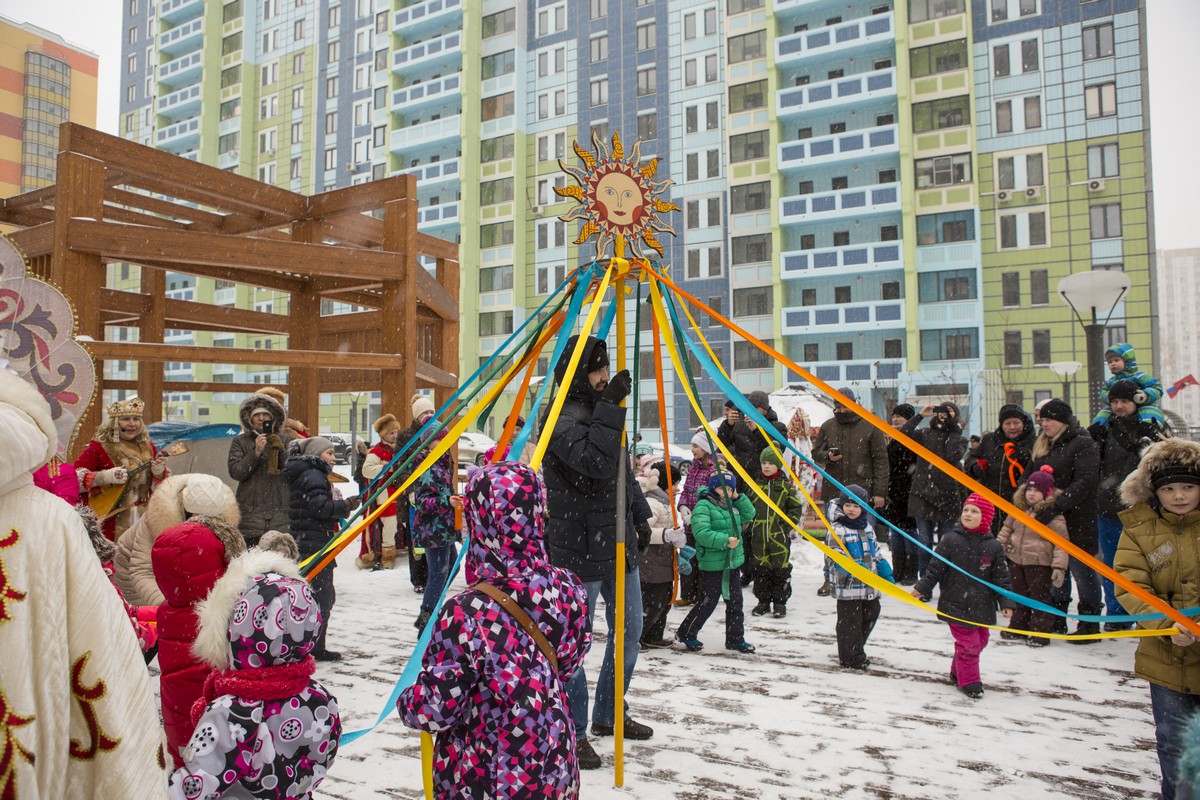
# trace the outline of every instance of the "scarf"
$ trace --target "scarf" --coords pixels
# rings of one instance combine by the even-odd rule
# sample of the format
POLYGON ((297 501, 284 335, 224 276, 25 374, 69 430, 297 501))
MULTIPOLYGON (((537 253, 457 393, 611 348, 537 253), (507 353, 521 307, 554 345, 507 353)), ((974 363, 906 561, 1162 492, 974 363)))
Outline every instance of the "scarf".
POLYGON ((868 513, 864 510, 857 518, 852 520, 843 514, 839 521, 842 526, 848 529, 858 531, 866 529, 869 522, 868 513))
POLYGON ((1003 453, 1008 466, 1007 470, 1008 478, 1011 487, 1015 489, 1019 485, 1019 481, 1024 472, 1024 468, 1013 456, 1016 451, 1016 444, 1010 440, 1003 443, 1003 453))
POLYGON ((315 670, 315 659, 307 655, 303 660, 285 665, 210 672, 205 681, 201 697, 194 702, 191 709, 191 717, 193 725, 198 723, 208 704, 221 695, 232 695, 245 700, 256 701, 279 700, 298 694, 306 688, 315 670))

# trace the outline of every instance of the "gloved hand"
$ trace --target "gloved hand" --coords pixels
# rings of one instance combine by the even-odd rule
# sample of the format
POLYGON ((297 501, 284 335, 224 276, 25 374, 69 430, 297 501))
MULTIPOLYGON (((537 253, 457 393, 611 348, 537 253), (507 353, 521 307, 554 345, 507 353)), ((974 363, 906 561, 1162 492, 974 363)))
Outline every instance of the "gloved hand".
POLYGON ((987 459, 981 458, 976 460, 976 464, 981 472, 986 472, 988 464, 987 459))
POLYGON ((104 470, 98 472, 94 480, 94 485, 109 486, 124 484, 127 480, 128 476, 126 469, 122 467, 116 467, 104 470))
POLYGON ((602 393, 601 399, 605 400, 614 404, 618 404, 624 400, 630 393, 632 388, 632 379, 628 370, 622 370, 611 378, 602 393))
POLYGON ((359 508, 362 502, 361 498, 357 496, 353 496, 344 500, 346 504, 346 515, 349 515, 359 508))
POLYGON ((1145 391, 1140 390, 1135 393, 1133 400, 1139 406, 1146 404, 1148 402, 1149 398, 1145 391))
POLYGON ((687 507, 682 507, 678 509, 678 517, 681 524, 685 525, 690 524, 692 516, 692 509, 687 507))
POLYGON ((639 552, 643 551, 649 546, 651 539, 652 531, 647 521, 642 520, 635 522, 635 528, 639 552))
POLYGON ((1061 569, 1053 569, 1051 575, 1051 582, 1054 588, 1060 588, 1063 586, 1066 577, 1065 570, 1061 569))
POLYGON ((166 464, 160 457, 151 462, 151 474, 156 478, 161 478, 164 474, 166 470, 166 464))
POLYGON ((1051 505, 1039 511, 1035 517, 1037 521, 1047 526, 1055 517, 1060 515, 1061 512, 1056 509, 1053 505, 1051 505))
POLYGON ((682 527, 664 529, 663 534, 663 538, 664 542, 671 545, 677 549, 682 547, 686 542, 686 536, 682 527))
POLYGON ((268 447, 278 450, 282 450, 284 447, 283 441, 279 435, 273 433, 268 435, 266 441, 268 447))

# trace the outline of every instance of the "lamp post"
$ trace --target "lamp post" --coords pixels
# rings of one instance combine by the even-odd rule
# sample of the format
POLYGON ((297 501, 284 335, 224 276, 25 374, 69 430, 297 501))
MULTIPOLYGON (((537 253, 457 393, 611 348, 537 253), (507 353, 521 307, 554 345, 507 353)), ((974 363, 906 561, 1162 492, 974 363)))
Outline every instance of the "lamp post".
POLYGON ((1113 270, 1093 270, 1069 275, 1058 282, 1057 293, 1072 310, 1085 332, 1088 398, 1089 413, 1091 419, 1100 411, 1104 381, 1104 331, 1117 304, 1129 289, 1131 280, 1124 272, 1113 270), (1100 314, 1104 314, 1104 322, 1100 321, 1100 314))
POLYGON ((1084 364, 1074 360, 1068 361, 1052 362, 1048 366, 1062 381, 1062 399, 1070 405, 1071 401, 1071 392, 1070 379, 1084 364))

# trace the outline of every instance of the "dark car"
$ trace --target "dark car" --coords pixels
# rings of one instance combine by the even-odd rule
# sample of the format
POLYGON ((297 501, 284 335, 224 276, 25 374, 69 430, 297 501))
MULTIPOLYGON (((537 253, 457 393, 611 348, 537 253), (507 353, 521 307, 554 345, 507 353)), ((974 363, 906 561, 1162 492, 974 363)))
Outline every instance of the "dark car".
POLYGON ((335 463, 340 464, 350 464, 352 449, 349 435, 324 433, 319 435, 330 440, 334 446, 335 463))

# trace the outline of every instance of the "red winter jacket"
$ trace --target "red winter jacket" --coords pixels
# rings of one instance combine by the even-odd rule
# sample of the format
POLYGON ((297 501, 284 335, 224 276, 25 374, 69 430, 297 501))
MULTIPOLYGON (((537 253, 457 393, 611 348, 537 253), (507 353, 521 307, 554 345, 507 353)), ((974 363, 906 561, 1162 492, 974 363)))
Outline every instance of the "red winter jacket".
POLYGON ((193 702, 202 695, 203 684, 213 667, 193 656, 191 646, 197 635, 199 626, 193 603, 204 599, 226 569, 226 546, 213 531, 195 519, 170 526, 160 533, 153 545, 151 556, 155 579, 165 598, 158 611, 157 620, 161 678, 160 699, 169 752, 176 768, 183 766, 179 751, 187 745, 193 731, 190 713, 193 702))

